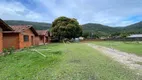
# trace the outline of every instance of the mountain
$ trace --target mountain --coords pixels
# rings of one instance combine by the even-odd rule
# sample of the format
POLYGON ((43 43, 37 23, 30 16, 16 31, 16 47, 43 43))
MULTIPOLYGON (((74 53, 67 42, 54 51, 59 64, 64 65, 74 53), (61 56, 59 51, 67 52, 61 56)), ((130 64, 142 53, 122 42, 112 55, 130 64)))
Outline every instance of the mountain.
MULTIPOLYGON (((142 21, 125 27, 112 27, 100 24, 93 23, 89 23, 82 25, 83 31, 83 32, 88 34, 88 35, 92 34, 92 33, 97 35, 100 36, 107 36, 111 34, 126 32, 135 33, 142 33, 142 21)), ((50 23, 35 22, 26 21, 12 20, 5 20, 5 22, 9 25, 33 25, 34 28, 38 30, 45 30, 50 29, 51 25, 50 23)))
POLYGON ((50 28, 51 26, 51 24, 49 23, 36 22, 26 21, 12 20, 5 20, 5 22, 9 25, 33 25, 34 28, 38 30, 46 30, 50 28))
POLYGON ((130 32, 138 33, 142 33, 142 21, 139 22, 134 24, 124 27, 123 31, 130 32))
POLYGON ((131 25, 129 25, 125 27, 112 27, 99 24, 91 23, 86 24, 82 25, 83 27, 83 31, 86 32, 92 32, 90 33, 94 32, 93 33, 98 35, 99 33, 101 37, 102 36, 107 36, 111 34, 126 33, 134 34, 135 33, 142 33, 142 21, 139 22, 131 25))
POLYGON ((100 36, 107 36, 114 33, 119 32, 123 29, 119 28, 117 28, 106 26, 101 24, 90 23, 82 25, 84 33, 85 32, 93 32, 95 34, 100 34, 100 36))
POLYGON ((92 31, 92 30, 96 32, 97 31, 102 31, 108 33, 117 32, 121 29, 120 28, 116 28, 107 26, 101 24, 89 23, 87 24, 82 25, 83 29, 83 30, 88 31, 92 31))

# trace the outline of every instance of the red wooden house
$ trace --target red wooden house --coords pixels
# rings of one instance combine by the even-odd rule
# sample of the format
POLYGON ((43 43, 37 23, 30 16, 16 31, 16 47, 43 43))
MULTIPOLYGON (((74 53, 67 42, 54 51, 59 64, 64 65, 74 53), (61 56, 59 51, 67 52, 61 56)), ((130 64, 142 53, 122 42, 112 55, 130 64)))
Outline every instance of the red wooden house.
POLYGON ((27 47, 29 47, 37 44, 35 42, 35 37, 38 36, 37 32, 36 31, 32 26, 26 25, 19 25, 17 26, 11 26, 11 28, 15 31, 4 31, 3 34, 3 43, 5 43, 7 44, 3 44, 3 48, 7 48, 14 47, 16 49, 21 49, 27 47))

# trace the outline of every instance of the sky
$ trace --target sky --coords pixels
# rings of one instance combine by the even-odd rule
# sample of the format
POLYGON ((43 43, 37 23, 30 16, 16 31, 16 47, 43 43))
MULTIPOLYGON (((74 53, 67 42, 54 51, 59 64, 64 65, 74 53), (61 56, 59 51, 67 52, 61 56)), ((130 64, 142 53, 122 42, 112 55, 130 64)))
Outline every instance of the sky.
POLYGON ((125 26, 136 23, 142 21, 142 0, 1 0, 0 3, 0 18, 4 20, 21 20, 28 21, 41 22, 52 23, 57 17, 64 16, 71 18, 76 18, 79 22, 80 24, 93 23, 99 23, 104 25, 113 26, 111 27, 125 26))

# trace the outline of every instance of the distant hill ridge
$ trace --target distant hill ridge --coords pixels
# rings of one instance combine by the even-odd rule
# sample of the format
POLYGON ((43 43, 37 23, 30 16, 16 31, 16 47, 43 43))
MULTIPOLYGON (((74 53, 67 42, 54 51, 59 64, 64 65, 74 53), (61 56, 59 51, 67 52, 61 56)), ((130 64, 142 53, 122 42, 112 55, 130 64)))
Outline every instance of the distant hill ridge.
POLYGON ((100 24, 92 23, 89 23, 82 25, 84 30, 88 31, 86 30, 91 31, 102 31, 110 33, 112 32, 116 32, 120 30, 119 28, 112 27, 100 24))
POLYGON ((125 31, 128 32, 137 32, 142 33, 142 21, 139 22, 131 25, 129 25, 125 27, 124 28, 125 31))
POLYGON ((34 28, 38 30, 46 30, 50 28, 51 26, 51 24, 50 23, 36 22, 26 21, 12 20, 3 20, 9 25, 33 25, 34 28))
MULTIPOLYGON (((105 35, 109 35, 113 33, 120 32, 131 32, 142 33, 142 21, 125 27, 112 27, 100 24, 93 23, 89 23, 82 25, 84 33, 85 32, 93 32, 105 35)), ((5 22, 9 25, 33 25, 34 28, 38 30, 45 30, 50 29, 51 25, 51 23, 36 22, 26 21, 11 20, 5 20, 5 22)))

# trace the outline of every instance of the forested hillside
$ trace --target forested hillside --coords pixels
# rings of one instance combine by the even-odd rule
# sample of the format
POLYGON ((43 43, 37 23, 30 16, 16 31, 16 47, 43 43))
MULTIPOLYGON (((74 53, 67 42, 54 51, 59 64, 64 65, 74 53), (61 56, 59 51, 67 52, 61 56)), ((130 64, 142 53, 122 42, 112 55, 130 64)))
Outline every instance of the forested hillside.
POLYGON ((124 31, 129 32, 142 33, 142 21, 128 26, 126 27, 124 27, 124 31))
POLYGON ((123 29, 119 28, 116 28, 103 25, 99 24, 91 23, 86 24, 82 25, 84 33, 87 33, 85 34, 89 33, 93 33, 94 35, 103 36, 109 36, 109 35, 114 33, 119 32, 123 29))
MULTIPOLYGON (((112 27, 100 24, 93 23, 89 23, 82 25, 83 31, 83 35, 87 37, 88 35, 91 36, 95 37, 108 36, 112 34, 119 33, 125 33, 123 32, 128 33, 142 33, 142 21, 125 27, 112 27)), ((10 25, 33 25, 34 28, 40 30, 45 30, 50 29, 51 25, 51 23, 34 22, 26 21, 10 20, 9 20, 5 20, 6 23, 10 25)))

